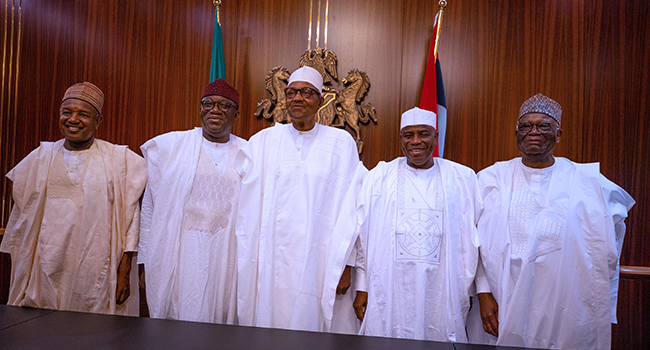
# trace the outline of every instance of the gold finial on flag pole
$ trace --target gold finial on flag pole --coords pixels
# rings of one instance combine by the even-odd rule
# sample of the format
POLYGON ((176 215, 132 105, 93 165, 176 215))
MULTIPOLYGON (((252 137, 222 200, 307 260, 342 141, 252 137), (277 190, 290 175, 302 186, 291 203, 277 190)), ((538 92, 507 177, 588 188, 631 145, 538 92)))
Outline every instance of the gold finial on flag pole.
POLYGON ((321 17, 324 17, 324 28, 323 32, 324 42, 324 48, 327 49, 328 33, 329 9, 329 0, 325 0, 325 6, 324 15, 321 14, 322 10, 322 0, 317 0, 317 11, 314 11, 313 6, 314 0, 309 0, 309 9, 308 40, 308 45, 307 50, 311 50, 312 46, 312 33, 315 27, 315 37, 314 48, 318 48, 321 47, 321 17), (314 25, 314 18, 316 22, 314 25))
POLYGON ((317 17, 316 36, 316 46, 314 47, 320 47, 320 28, 321 8, 321 0, 318 0, 318 10, 317 17))
POLYGON ((313 0, 310 0, 309 13, 309 24, 308 43, 308 50, 311 50, 312 26, 312 20, 313 4, 313 0))
POLYGON ((441 28, 441 24, 444 10, 447 5, 447 1, 443 0, 440 0, 438 3, 439 9, 437 19, 435 38, 434 57, 436 57, 437 59, 438 53, 438 49, 439 39, 441 28))
POLYGON ((222 1, 220 0, 213 0, 213 4, 215 8, 216 11, 217 23, 221 24, 220 21, 220 8, 222 1))
POLYGON ((327 49, 327 43, 328 25, 328 20, 329 4, 329 0, 327 0, 326 4, 325 17, 324 37, 324 48, 327 49))

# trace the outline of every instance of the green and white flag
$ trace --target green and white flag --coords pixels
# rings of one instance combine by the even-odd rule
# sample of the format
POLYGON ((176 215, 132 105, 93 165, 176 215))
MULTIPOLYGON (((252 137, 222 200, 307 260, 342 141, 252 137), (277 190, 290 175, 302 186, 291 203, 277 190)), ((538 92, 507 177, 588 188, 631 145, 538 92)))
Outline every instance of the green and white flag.
POLYGON ((215 23, 213 39, 212 54, 210 69, 210 82, 211 82, 219 78, 226 79, 225 62, 224 50, 223 45, 223 39, 221 26, 219 20, 219 15, 218 10, 215 10, 215 23))

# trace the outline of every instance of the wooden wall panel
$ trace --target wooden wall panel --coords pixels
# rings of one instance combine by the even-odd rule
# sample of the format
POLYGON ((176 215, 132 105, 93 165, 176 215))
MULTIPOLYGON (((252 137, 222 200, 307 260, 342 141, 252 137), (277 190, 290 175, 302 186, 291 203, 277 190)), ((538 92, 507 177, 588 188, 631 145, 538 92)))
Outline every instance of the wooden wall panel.
POLYGON ((397 138, 400 114, 407 109, 401 105, 401 97, 403 93, 403 86, 401 82, 401 68, 404 56, 403 45, 408 39, 403 27, 403 14, 408 2, 381 0, 381 1, 365 0, 352 2, 344 7, 339 1, 330 1, 332 17, 329 29, 329 48, 336 52, 339 58, 339 77, 344 78, 349 71, 356 68, 367 73, 372 84, 364 102, 373 104, 377 112, 377 125, 372 122, 361 128, 361 134, 364 144, 364 150, 361 157, 367 167, 372 168, 381 160, 389 160, 401 155, 400 144, 397 138))
MULTIPOLYGON (((650 4, 645 1, 623 1, 617 2, 595 1, 586 10, 585 17, 593 19, 585 22, 585 58, 584 123, 582 161, 601 161, 601 173, 626 189, 637 201, 627 221, 628 229, 621 257, 621 265, 650 266, 650 240, 647 235, 648 227, 645 221, 650 207, 650 186, 647 175, 650 170, 647 153, 650 149, 650 139, 646 130, 649 124, 646 119, 650 112, 648 80, 650 82, 650 26, 646 23, 650 15, 650 4)), ((618 324, 613 327, 613 348, 633 348, 638 349, 650 347, 650 312, 647 300, 650 281, 630 281, 622 280, 619 291, 618 324)))
MULTIPOLYGON (((470 166, 477 171, 499 160, 505 160, 520 155, 517 149, 514 131, 519 107, 524 100, 538 92, 555 98, 564 108, 563 126, 579 125, 573 117, 580 114, 581 103, 574 92, 582 90, 584 76, 582 72, 581 3, 562 1, 528 2, 513 1, 457 1, 450 5, 443 24, 443 42, 440 49, 440 57, 445 79, 449 116, 449 143, 445 146, 448 157, 470 166)), ((567 150, 576 151, 580 149, 581 137, 572 137, 576 130, 568 126, 565 130, 565 137, 556 149, 558 155, 565 155, 572 159, 577 158, 572 154, 567 154, 567 150)))
MULTIPOLYGON (((550 96, 563 105, 563 135, 555 154, 581 162, 601 162, 602 173, 625 188, 638 201, 627 221, 628 231, 621 259, 622 264, 650 266, 650 243, 643 218, 649 213, 650 185, 645 174, 650 172, 647 156, 650 140, 646 132, 650 110, 648 83, 650 79, 650 4, 643 0, 606 1, 602 0, 450 0, 443 21, 439 52, 446 91, 449 118, 445 157, 479 170, 497 161, 519 156, 513 131, 520 104, 538 91, 550 96)), ((56 119, 62 93, 71 84, 85 80, 92 81, 106 92, 105 119, 97 135, 111 142, 126 144, 136 151, 148 139, 166 131, 187 129, 199 124, 198 99, 208 77, 214 13, 211 0, 47 0, 5 0, 0 5, 20 3, 22 7, 22 49, 16 118, 7 119, 7 99, 2 101, 2 168, 4 173, 42 141, 60 139, 56 119)), ((428 0, 366 0, 344 1, 330 0, 328 47, 338 54, 340 78, 353 68, 368 72, 372 86, 365 100, 376 107, 378 122, 361 128, 365 147, 362 158, 368 167, 400 155, 398 131, 400 113, 418 104, 437 4, 428 0)), ((224 0, 221 14, 228 80, 241 92, 241 116, 234 126, 234 133, 247 138, 270 124, 255 117, 256 103, 268 97, 263 79, 273 67, 283 65, 294 71, 307 44, 309 0, 224 0)), ((646 347, 650 342, 646 331, 650 323, 637 304, 646 285, 636 283, 621 283, 618 326, 614 327, 614 347, 622 347, 629 338, 646 347)), ((0 6, 0 19, 7 14, 5 6, 0 6)))
POLYGON ((628 221, 628 232, 620 263, 627 265, 650 266, 650 241, 642 236, 648 230, 643 219, 650 210, 650 185, 646 176, 650 171, 648 152, 650 148, 650 138, 646 130, 649 125, 647 118, 650 112, 650 89, 648 85, 650 78, 650 26, 646 25, 650 14, 650 4, 644 1, 630 2, 615 2, 599 1, 595 7, 589 9, 588 15, 601 21, 591 21, 584 32, 589 39, 585 65, 588 79, 585 85, 584 141, 585 145, 582 156, 582 161, 600 161, 603 174, 626 189, 637 201, 628 221))
POLYGON ((18 134, 25 137, 16 140, 17 159, 22 158, 42 140, 55 140, 61 137, 56 123, 61 98, 66 88, 76 82, 87 80, 99 86, 105 93, 104 121, 98 131, 98 137, 130 146, 135 150, 147 139, 163 132, 192 127, 198 123, 198 101, 202 87, 207 83, 209 66, 211 38, 213 17, 212 5, 203 1, 124 1, 61 1, 23 1, 24 28, 22 74, 20 83, 19 114, 37 116, 32 122, 19 125, 18 134))
POLYGON ((650 297, 650 280, 621 279, 619 286, 618 311, 618 324, 612 326, 612 349, 647 349, 650 344, 650 334, 647 333, 650 328, 650 297))
POLYGON ((247 0, 223 4, 222 20, 227 66, 227 79, 239 89, 241 97, 240 119, 234 124, 234 133, 247 138, 271 123, 264 120, 255 118, 253 114, 256 110, 256 104, 263 99, 268 98, 265 88, 265 77, 271 69, 277 66, 285 66, 291 71, 298 68, 300 56, 307 46, 307 29, 309 10, 309 2, 293 1, 273 1, 259 2, 247 0), (279 26, 274 23, 286 24, 279 26))
MULTIPOLYGON (((398 131, 400 113, 407 109, 400 106, 401 87, 400 74, 403 54, 402 45, 406 40, 401 34, 403 17, 402 2, 383 1, 358 1, 343 3, 331 0, 329 14, 328 48, 338 54, 338 78, 343 78, 353 67, 366 72, 371 79, 371 88, 364 102, 372 103, 377 111, 378 123, 362 128, 361 134, 367 147, 362 157, 367 166, 372 167, 380 160, 391 159, 399 155, 399 145, 395 137, 398 131)), ((291 71, 298 68, 300 56, 307 48, 309 1, 272 1, 262 5, 254 1, 239 1, 235 8, 224 7, 222 18, 224 39, 228 48, 228 23, 237 23, 237 42, 233 44, 238 64, 227 65, 227 71, 230 77, 242 95, 241 119, 234 125, 234 132, 246 138, 270 124, 253 116, 257 103, 269 97, 264 86, 264 77, 275 66, 285 66, 291 71), (288 24, 278 26, 278 22, 288 24)), ((323 47, 323 25, 319 36, 323 47)), ((325 3, 323 0, 321 14, 324 18, 325 3)), ((430 11, 430 24, 434 16, 430 11)), ((342 88, 336 82, 333 87, 342 88)), ((314 18, 318 15, 314 8, 314 18)), ((316 36, 315 26, 312 35, 316 36)))

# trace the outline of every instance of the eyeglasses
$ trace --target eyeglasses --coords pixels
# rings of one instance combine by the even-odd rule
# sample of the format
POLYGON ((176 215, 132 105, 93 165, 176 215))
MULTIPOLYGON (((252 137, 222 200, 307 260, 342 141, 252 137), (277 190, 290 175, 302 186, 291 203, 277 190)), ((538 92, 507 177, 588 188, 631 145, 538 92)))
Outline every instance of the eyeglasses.
POLYGON ((320 93, 316 90, 312 88, 307 87, 301 88, 303 89, 286 88, 284 92, 285 92, 285 96, 289 99, 293 99, 297 94, 299 91, 303 98, 307 99, 314 95, 316 95, 320 96, 320 93))
POLYGON ((208 111, 212 110, 215 106, 215 105, 223 112, 229 112, 233 109, 236 109, 236 106, 232 104, 225 101, 223 101, 216 103, 212 101, 208 100, 204 101, 201 101, 201 106, 204 110, 208 111))
POLYGON ((548 123, 533 124, 529 123, 525 123, 521 124, 517 124, 517 131, 525 135, 531 133, 534 127, 535 127, 539 133, 547 133, 551 130, 552 124, 548 123))

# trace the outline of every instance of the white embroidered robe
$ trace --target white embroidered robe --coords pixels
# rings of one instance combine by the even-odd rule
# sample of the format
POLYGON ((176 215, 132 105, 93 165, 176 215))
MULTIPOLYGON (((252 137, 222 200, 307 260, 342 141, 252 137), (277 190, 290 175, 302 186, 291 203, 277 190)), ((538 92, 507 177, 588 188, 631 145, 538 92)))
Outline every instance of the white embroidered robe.
POLYGON ((601 175, 598 163, 578 164, 563 158, 555 158, 555 164, 549 168, 535 169, 524 166, 520 157, 485 168, 478 174, 479 184, 486 208, 479 222, 480 248, 482 267, 477 274, 477 292, 490 291, 499 305, 499 339, 494 338, 483 331, 479 314, 474 315, 468 328, 471 342, 488 342, 503 345, 543 348, 584 349, 610 349, 611 322, 615 322, 616 303, 618 286, 618 263, 625 230, 624 220, 634 201, 624 190, 601 175))
POLYGON ((380 162, 364 179, 361 193, 358 200, 359 245, 357 255, 357 290, 368 291, 367 307, 360 333, 364 335, 466 343, 465 321, 469 307, 469 294, 475 275, 478 257, 478 238, 475 224, 482 209, 482 202, 478 192, 475 174, 470 168, 437 157, 431 169, 414 169, 406 164, 406 159, 402 157, 388 163, 380 162))
POLYGON ((236 256, 235 221, 240 182, 240 176, 234 171, 233 164, 236 153, 247 142, 231 134, 229 143, 212 145, 203 138, 201 127, 191 130, 164 134, 147 141, 141 148, 148 164, 149 178, 143 201, 139 262, 145 266, 147 300, 151 317, 226 324, 236 324, 236 256), (214 162, 208 151, 209 146, 224 148, 220 162, 214 162))

